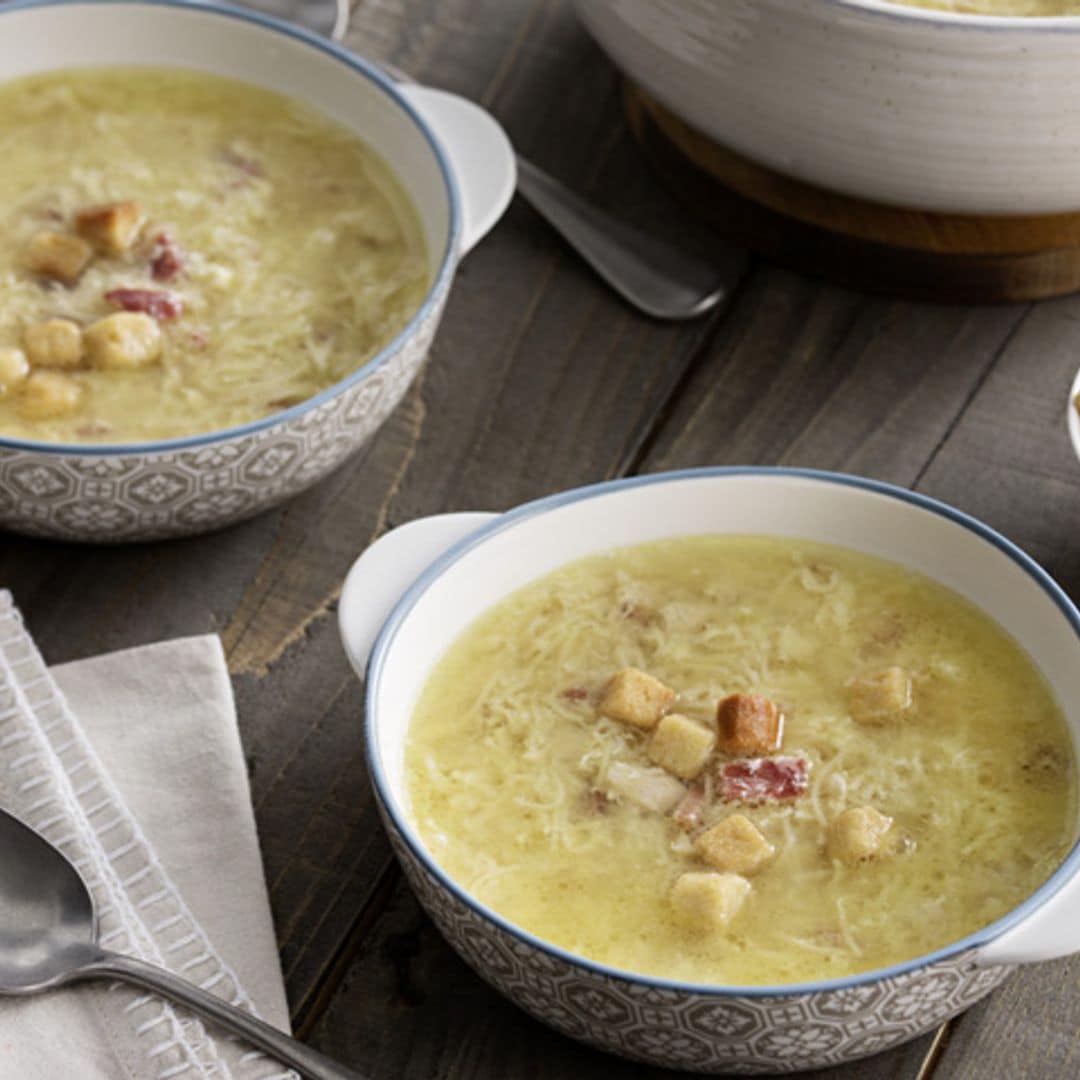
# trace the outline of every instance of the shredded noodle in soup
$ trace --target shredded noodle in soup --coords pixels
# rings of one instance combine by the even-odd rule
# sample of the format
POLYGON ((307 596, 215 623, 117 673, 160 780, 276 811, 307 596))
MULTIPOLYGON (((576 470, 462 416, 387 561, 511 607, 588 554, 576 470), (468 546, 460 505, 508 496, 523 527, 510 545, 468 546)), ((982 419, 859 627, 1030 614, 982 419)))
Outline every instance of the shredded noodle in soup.
POLYGON ((18 78, 0 88, 0 435, 72 443, 131 442, 179 437, 244 424, 297 404, 352 373, 401 330, 422 301, 430 274, 417 215, 389 169, 358 136, 305 105, 251 85, 175 70, 104 68, 18 78))
POLYGON ((774 538, 702 536, 621 549, 565 566, 502 601, 463 632, 431 674, 416 707, 406 746, 407 788, 417 829, 438 863, 480 901, 542 939, 620 969, 700 983, 789 984, 867 971, 911 959, 964 937, 1005 914, 1047 879, 1070 849, 1076 826, 1076 765, 1063 714, 1032 660, 994 621, 952 591, 896 565, 835 547, 774 538))

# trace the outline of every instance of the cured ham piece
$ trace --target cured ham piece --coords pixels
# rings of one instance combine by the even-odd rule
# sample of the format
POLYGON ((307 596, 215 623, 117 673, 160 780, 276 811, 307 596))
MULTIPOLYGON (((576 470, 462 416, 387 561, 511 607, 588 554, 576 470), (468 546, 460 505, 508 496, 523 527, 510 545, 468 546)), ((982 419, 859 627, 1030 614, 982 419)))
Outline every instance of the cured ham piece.
POLYGON ((719 769, 719 793, 722 800, 729 802, 755 803, 793 799, 805 793, 808 787, 809 763, 805 758, 790 756, 780 756, 727 762, 719 769))
POLYGON ((155 281, 171 281, 180 274, 184 267, 185 261, 183 250, 167 233, 160 233, 155 239, 151 255, 151 275, 155 281))
POLYGON ((168 291, 132 288, 117 288, 107 291, 104 298, 113 306, 124 311, 146 313, 161 323, 179 317, 183 310, 183 301, 181 297, 168 291))

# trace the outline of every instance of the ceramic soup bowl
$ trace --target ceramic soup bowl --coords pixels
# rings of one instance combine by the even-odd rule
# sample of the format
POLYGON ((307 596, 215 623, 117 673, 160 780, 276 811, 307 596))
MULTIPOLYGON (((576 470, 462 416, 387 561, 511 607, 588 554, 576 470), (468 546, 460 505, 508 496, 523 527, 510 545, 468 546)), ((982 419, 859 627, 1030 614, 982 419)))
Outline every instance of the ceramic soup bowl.
POLYGON ((576 0, 580 18, 613 60, 650 93, 692 126, 718 142, 781 173, 833 190, 886 204, 957 214, 1047 214, 1080 210, 1080 113, 1072 105, 1080 91, 1080 17, 992 17, 915 8, 880 0, 576 0))
POLYGON ((958 511, 908 491, 853 477, 784 469, 708 469, 607 483, 530 503, 506 514, 455 514, 422 519, 388 533, 360 558, 347 578, 339 606, 342 637, 353 666, 366 676, 366 746, 373 785, 391 842, 418 897, 453 947, 488 981, 533 1015, 569 1035, 633 1059, 690 1070, 765 1073, 825 1067, 884 1050, 932 1028, 984 996, 1007 976, 1013 965, 1080 951, 1080 847, 1075 847, 1049 880, 1004 918, 947 947, 886 969, 811 984, 745 987, 680 983, 615 969, 547 944, 473 898, 439 866, 414 826, 404 775, 404 740, 421 687, 443 653, 476 617, 520 586, 570 561, 615 547, 671 536, 732 532, 798 537, 838 544, 911 567, 955 589, 997 620, 1033 656, 1065 709, 1074 740, 1080 741, 1080 614, 1049 576, 1009 541, 958 511))
POLYGON ((424 87, 395 85, 370 64, 306 31, 241 9, 175 0, 17 0, 0 7, 0 79, 93 65, 153 65, 193 69, 249 82, 309 103, 361 136, 388 164, 410 196, 420 218, 430 260, 430 289, 406 327, 381 351, 336 385, 293 407, 237 428, 160 442, 107 445, 65 445, 0 438, 0 527, 41 536, 97 541, 141 540, 205 531, 247 517, 304 490, 357 450, 378 428, 404 394, 430 348, 459 259, 494 225, 514 192, 514 155, 502 130, 484 110, 457 96, 424 87))

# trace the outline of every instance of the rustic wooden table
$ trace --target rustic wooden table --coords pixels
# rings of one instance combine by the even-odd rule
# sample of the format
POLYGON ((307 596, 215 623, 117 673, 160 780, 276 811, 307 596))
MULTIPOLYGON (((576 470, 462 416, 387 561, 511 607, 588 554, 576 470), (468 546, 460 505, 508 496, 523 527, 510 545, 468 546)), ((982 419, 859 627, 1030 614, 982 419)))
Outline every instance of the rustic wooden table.
MULTIPOLYGON (((919 305, 860 295, 750 260, 731 303, 703 321, 671 327, 636 316, 601 286, 538 218, 518 201, 493 235, 464 263, 430 361, 408 397, 369 447, 321 485, 277 511, 213 536, 123 549, 79 547, 0 537, 0 582, 13 588, 44 653, 56 662, 177 635, 217 630, 224 640, 232 670, 271 898, 296 1030, 324 1050, 376 1078, 630 1077, 662 1075, 588 1050, 545 1029, 488 989, 442 942, 402 881, 375 815, 360 744, 361 694, 338 643, 334 607, 343 576, 354 557, 382 531, 423 514, 454 509, 500 509, 559 489, 622 475, 700 464, 749 463, 805 465, 860 473, 916 488, 976 514, 1027 548, 1076 596, 1080 593, 1080 472, 1062 423, 1067 389, 1080 359, 1080 297, 1032 306, 969 308, 919 305)), ((606 207, 695 249, 711 242, 692 215, 672 201, 644 166, 623 122, 618 75, 578 26, 566 0, 360 0, 349 41, 356 48, 481 102, 499 116, 521 151, 606 207)), ((986 1001, 936 1034, 875 1059, 824 1074, 834 1078, 1073 1077, 1080 1075, 1080 958, 1021 970, 986 1001)))

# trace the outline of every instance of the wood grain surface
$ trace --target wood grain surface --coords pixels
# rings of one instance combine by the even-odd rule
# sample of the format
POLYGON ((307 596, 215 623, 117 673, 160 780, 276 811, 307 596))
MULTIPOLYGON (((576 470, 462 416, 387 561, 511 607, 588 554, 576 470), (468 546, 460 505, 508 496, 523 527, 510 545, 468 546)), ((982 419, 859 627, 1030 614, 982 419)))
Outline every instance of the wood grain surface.
MULTIPOLYGON (((455 957, 421 913, 394 865, 374 811, 360 747, 361 690, 338 644, 334 615, 341 578, 356 555, 382 531, 421 515, 452 509, 500 509, 558 489, 620 475, 700 464, 785 463, 849 470, 914 487, 977 514, 1027 547, 1076 595, 1080 592, 1080 469, 1066 441, 1064 414, 1068 386, 1080 358, 1080 299, 1035 306, 945 307, 868 297, 750 259, 730 304, 696 324, 663 325, 638 316, 610 295, 527 207, 516 201, 500 227, 463 264, 431 359, 404 402, 368 448, 316 488, 278 510, 218 534, 181 542, 113 549, 69 546, 0 535, 0 582, 12 588, 45 654, 54 662, 180 634, 218 631, 226 643, 290 1001, 297 1029, 323 1049, 375 1078, 660 1077, 556 1036, 503 1000, 455 957)), ((716 241, 651 175, 622 118, 619 77, 578 25, 567 0, 361 0, 354 15, 350 46, 486 104, 505 125, 520 151, 605 207, 694 250, 707 251, 716 241)), ((822 1074, 833 1080, 999 1077, 1069 1078, 1079 1073, 1080 964, 1067 960, 1022 971, 985 1002, 940 1032, 880 1057, 822 1074)))

